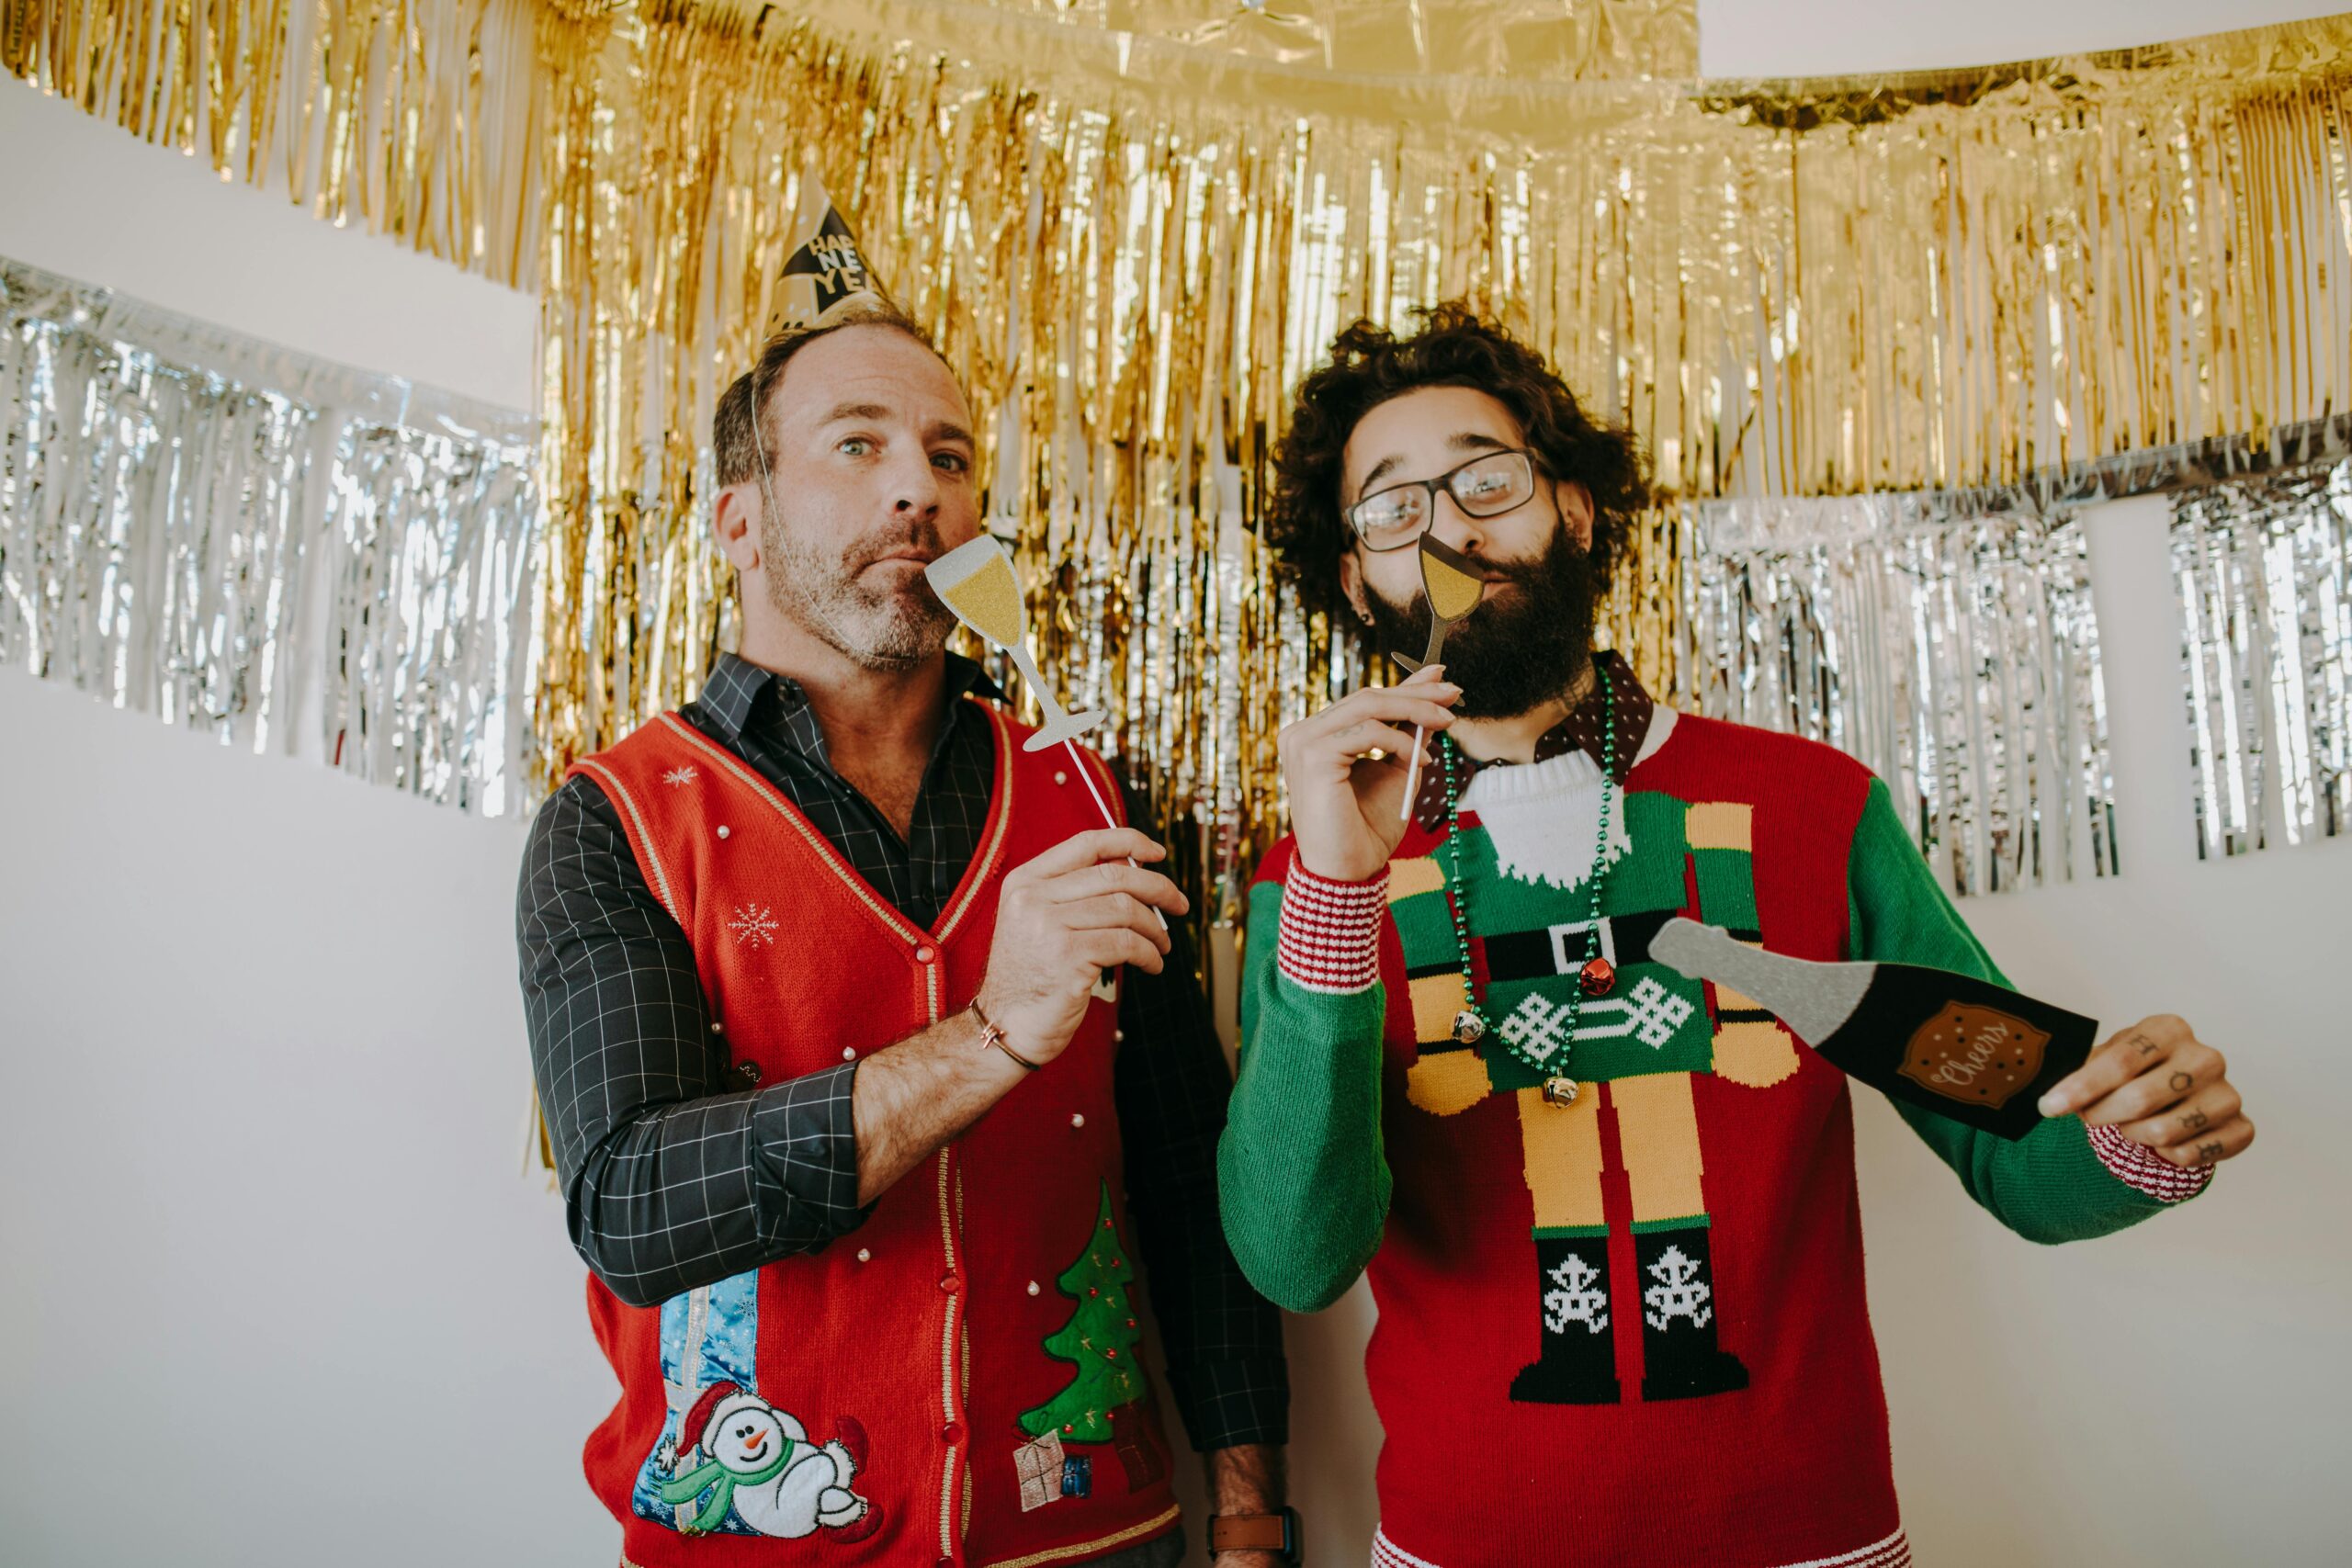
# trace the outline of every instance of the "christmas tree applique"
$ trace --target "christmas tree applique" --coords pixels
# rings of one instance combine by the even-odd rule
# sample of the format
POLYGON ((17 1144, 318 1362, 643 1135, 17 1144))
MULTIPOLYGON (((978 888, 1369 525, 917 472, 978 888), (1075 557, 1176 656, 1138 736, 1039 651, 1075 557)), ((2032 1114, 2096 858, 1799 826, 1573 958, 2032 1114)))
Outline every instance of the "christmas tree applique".
POLYGON ((1065 1442, 1102 1443, 1115 1440, 1114 1412, 1140 1401, 1148 1391, 1139 1360, 1140 1328, 1127 1290, 1134 1274, 1114 1224, 1106 1183, 1102 1189, 1097 1220, 1085 1250, 1056 1280, 1058 1288, 1077 1303, 1068 1324, 1043 1342, 1048 1355, 1075 1363, 1073 1379, 1052 1400, 1022 1415, 1019 1425, 1034 1438, 1057 1429, 1065 1442))

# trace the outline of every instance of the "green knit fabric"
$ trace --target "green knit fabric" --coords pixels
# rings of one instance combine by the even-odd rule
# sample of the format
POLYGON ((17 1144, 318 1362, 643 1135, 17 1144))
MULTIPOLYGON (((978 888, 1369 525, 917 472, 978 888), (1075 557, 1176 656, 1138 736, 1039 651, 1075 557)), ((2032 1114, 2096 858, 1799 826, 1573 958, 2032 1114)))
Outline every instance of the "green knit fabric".
MULTIPOLYGON (((1380 1244, 1392 1188, 1381 1135, 1383 985, 1345 995, 1309 990, 1283 976, 1275 964, 1283 890, 1260 883, 1250 899, 1239 1068, 1218 1156, 1224 1226, 1236 1258, 1259 1291, 1290 1312, 1315 1312, 1330 1305, 1359 1278, 1380 1244)), ((2166 1206, 2116 1178, 2098 1161, 2078 1117, 2057 1118, 2014 1143, 1897 1101, 1897 1113, 1955 1173, 1972 1198, 2018 1235, 2044 1244, 2088 1238, 2125 1228, 2166 1206)), ((1940 890, 1898 818, 1883 784, 1873 782, 1849 854, 1849 956, 1926 964, 2006 982, 1940 890)))
MULTIPOLYGON (((1893 1100, 1896 1111, 1956 1175, 1970 1197, 2018 1235, 2044 1245, 2086 1239, 2125 1228, 2168 1206, 2112 1175, 2091 1148, 2084 1122, 2074 1115, 2045 1121, 2023 1140, 2010 1141, 1964 1125, 1904 1101, 1893 1100)), ((1849 855, 1849 949, 1850 958, 1923 964, 2008 984, 1939 886, 1896 814, 1884 783, 1873 781, 1849 855)))
POLYGON ((1311 991, 1280 975, 1275 961, 1282 898, 1278 885, 1260 884, 1250 891, 1240 1024, 1239 1070, 1218 1150, 1220 1208, 1227 1241, 1245 1274, 1262 1294, 1291 1313, 1316 1313, 1335 1302, 1359 1277, 1379 1247, 1393 1184, 1381 1137, 1382 1036, 1385 1002, 1382 985, 1347 995, 1311 991), (1283 1043, 1261 1053, 1247 1043, 1263 1039, 1283 1043))

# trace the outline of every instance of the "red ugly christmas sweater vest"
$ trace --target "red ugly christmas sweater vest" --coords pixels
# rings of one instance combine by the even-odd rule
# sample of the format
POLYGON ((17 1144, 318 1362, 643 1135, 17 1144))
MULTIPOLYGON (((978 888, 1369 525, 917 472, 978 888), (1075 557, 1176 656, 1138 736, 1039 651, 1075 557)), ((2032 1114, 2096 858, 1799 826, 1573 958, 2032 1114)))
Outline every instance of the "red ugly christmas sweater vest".
MULTIPOLYGON (((645 1309, 628 1306, 592 1276, 590 1314, 623 1392, 584 1452, 590 1484, 624 1525, 624 1560, 641 1568, 750 1568, 782 1563, 997 1565, 1083 1562, 1174 1528, 1168 1451, 1140 1354, 1113 1079, 1115 1000, 1106 986, 1062 1056, 1009 1093, 974 1129, 896 1183, 853 1235, 645 1309)), ((1095 822, 1088 795, 1067 761, 1021 750, 1028 730, 988 706, 997 754, 989 819, 973 863, 931 931, 915 927, 865 884, 796 807, 741 760, 671 713, 577 766, 616 805, 644 877, 692 941, 705 993, 735 1059, 775 1084, 883 1047, 968 1005, 982 979, 1004 873, 1095 822)), ((1106 770, 1088 754, 1105 798, 1117 795, 1106 770)))

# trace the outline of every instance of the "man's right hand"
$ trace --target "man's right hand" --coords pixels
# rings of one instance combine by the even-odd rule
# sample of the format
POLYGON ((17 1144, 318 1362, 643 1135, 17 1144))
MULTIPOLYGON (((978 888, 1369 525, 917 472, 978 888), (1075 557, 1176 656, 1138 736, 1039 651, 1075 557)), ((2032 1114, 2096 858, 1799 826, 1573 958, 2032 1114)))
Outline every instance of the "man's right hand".
MULTIPOLYGON (((1431 735, 1451 726, 1461 688, 1442 680, 1442 665, 1428 665, 1394 687, 1363 687, 1319 712, 1282 729, 1278 741, 1298 861, 1307 871, 1328 879, 1360 883, 1379 874, 1400 841, 1405 829, 1403 793, 1415 743, 1414 726, 1425 726, 1431 735)), ((1429 743, 1423 743, 1423 768, 1432 765, 1429 743)))
POLYGON ((1061 1054, 1078 1029, 1102 971, 1125 963, 1158 974, 1170 942, 1152 910, 1181 918, 1190 908, 1186 897, 1164 874, 1125 863, 1162 860, 1167 851, 1136 830, 1122 828, 1081 832, 1007 873, 1000 888, 996 927, 978 1002, 988 1020, 1004 1029, 1010 1047, 1040 1066, 1061 1054))

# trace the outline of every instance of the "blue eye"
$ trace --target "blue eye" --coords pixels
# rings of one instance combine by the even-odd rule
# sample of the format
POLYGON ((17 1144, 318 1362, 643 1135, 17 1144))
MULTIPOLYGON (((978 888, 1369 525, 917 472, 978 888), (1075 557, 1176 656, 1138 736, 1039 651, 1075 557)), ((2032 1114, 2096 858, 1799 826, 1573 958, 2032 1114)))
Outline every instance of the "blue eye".
POLYGON ((852 437, 844 440, 839 444, 839 449, 847 455, 856 457, 866 455, 871 449, 873 445, 871 441, 863 437, 852 437))

